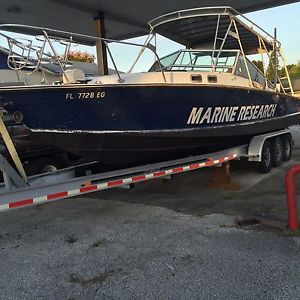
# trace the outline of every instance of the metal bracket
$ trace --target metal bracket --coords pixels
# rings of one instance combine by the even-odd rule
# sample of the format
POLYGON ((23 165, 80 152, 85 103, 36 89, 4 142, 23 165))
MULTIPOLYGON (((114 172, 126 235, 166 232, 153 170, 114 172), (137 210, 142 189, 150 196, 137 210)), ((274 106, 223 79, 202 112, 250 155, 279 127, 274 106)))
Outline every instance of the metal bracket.
POLYGON ((287 129, 285 130, 283 130, 269 133, 256 136, 251 139, 248 150, 248 160, 251 161, 256 161, 260 162, 261 160, 261 155, 263 146, 266 139, 277 136, 290 133, 291 132, 287 129))
POLYGON ((0 132, 4 142, 11 157, 19 173, 23 178, 26 183, 27 181, 27 177, 24 169, 17 152, 9 134, 2 118, 2 115, 0 115, 0 132))
POLYGON ((0 154, 0 169, 3 173, 4 180, 6 189, 10 190, 12 187, 12 183, 16 188, 23 187, 27 186, 27 183, 24 178, 21 177, 16 171, 7 161, 1 153, 0 154))

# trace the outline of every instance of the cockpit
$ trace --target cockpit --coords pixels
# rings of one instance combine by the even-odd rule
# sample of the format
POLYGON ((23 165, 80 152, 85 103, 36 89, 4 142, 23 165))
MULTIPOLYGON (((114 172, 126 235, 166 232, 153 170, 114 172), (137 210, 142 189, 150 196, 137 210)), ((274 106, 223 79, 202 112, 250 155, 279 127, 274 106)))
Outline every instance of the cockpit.
MULTIPOLYGON (((210 50, 195 50, 183 49, 170 54, 156 61, 148 71, 151 72, 161 71, 161 69, 166 72, 171 71, 188 72, 206 72, 229 73, 246 78, 248 78, 248 70, 252 81, 265 85, 266 83, 266 76, 248 59, 241 55, 240 51, 236 50, 222 50, 222 52, 210 50)), ((267 85, 271 86, 270 81, 267 85)))

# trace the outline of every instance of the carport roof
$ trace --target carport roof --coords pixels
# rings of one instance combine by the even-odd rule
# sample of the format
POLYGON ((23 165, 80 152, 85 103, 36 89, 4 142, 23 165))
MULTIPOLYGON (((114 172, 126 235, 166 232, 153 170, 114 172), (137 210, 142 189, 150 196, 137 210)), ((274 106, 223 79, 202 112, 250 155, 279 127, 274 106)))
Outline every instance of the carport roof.
POLYGON ((149 29, 147 22, 154 18, 166 13, 183 9, 208 6, 228 5, 243 13, 295 2, 298 2, 294 0, 229 0, 225 1, 217 0, 187 0, 183 1, 165 0, 153 0, 149 1, 141 0, 128 0, 124 1, 116 0, 45 0, 32 0, 28 1, 20 0, 1 0, 0 5, 0 23, 12 23, 25 24, 58 29, 86 34, 90 35, 94 35, 94 28, 93 19, 103 13, 105 21, 106 37, 114 39, 124 39, 142 35, 147 33, 149 29))
POLYGON ((179 11, 161 16, 149 22, 152 29, 156 32, 175 41, 184 45, 189 48, 203 47, 208 44, 212 44, 215 38, 217 28, 217 34, 216 45, 218 50, 223 42, 224 49, 241 49, 237 38, 240 37, 243 42, 243 49, 247 54, 256 53, 260 46, 259 36, 264 42, 266 49, 271 50, 273 47, 273 37, 262 29, 258 27, 248 19, 242 16, 235 10, 230 7, 222 6, 218 7, 206 8, 199 8, 179 11), (237 34, 232 22, 234 18, 238 34, 237 34), (220 38, 227 36, 224 40, 220 38))

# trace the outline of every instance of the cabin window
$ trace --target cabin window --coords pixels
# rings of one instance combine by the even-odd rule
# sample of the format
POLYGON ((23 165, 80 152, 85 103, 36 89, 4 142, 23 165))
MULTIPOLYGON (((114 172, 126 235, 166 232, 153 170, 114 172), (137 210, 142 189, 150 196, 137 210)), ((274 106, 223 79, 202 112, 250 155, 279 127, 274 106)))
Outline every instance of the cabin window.
POLYGON ((207 78, 209 83, 217 83, 217 76, 215 75, 208 75, 207 78))
POLYGON ((175 61, 180 53, 180 51, 177 51, 173 53, 160 59, 160 61, 156 61, 152 66, 149 71, 150 72, 160 71, 161 69, 168 70, 169 66, 174 64, 175 61))
POLYGON ((191 81, 198 82, 202 82, 202 76, 199 74, 192 74, 191 77, 191 81))
MULTIPOLYGON (((250 75, 252 81, 259 83, 263 85, 266 85, 266 78, 262 72, 251 62, 247 59, 246 60, 247 64, 250 75)), ((237 63, 236 68, 235 74, 239 76, 241 76, 248 79, 248 72, 246 67, 244 58, 241 56, 240 56, 237 63)), ((267 82, 268 86, 270 87, 272 86, 270 82, 268 80, 267 82)))

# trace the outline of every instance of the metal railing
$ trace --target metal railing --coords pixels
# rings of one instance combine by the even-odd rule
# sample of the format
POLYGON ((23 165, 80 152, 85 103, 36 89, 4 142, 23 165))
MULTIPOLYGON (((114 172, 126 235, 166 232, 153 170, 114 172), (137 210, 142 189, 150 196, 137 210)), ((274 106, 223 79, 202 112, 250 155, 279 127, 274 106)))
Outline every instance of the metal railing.
MULTIPOLYGON (((65 69, 68 63, 68 53, 72 44, 80 43, 81 42, 94 45, 100 41, 105 47, 114 69, 118 78, 118 82, 123 82, 122 74, 119 69, 109 46, 109 44, 113 43, 141 48, 140 53, 130 69, 130 72, 143 52, 147 49, 154 54, 155 61, 157 62, 157 70, 162 74, 163 82, 167 83, 166 78, 161 60, 153 47, 150 43, 152 38, 148 38, 145 44, 141 44, 130 42, 91 36, 87 35, 52 29, 26 25, 14 24, 0 24, 0 30, 4 31, 27 32, 35 34, 35 39, 41 42, 41 46, 34 46, 32 39, 23 43, 0 32, 1 36, 7 39, 9 51, 8 60, 8 66, 12 69, 17 70, 26 69, 32 69, 32 73, 40 69, 40 66, 46 63, 53 62, 57 64, 61 70, 62 74, 68 83, 68 76, 66 76, 65 69), (58 42, 65 47, 64 54, 60 55, 55 51, 54 42, 58 42), (46 53, 46 44, 50 47, 52 54, 46 53), (14 50, 14 46, 22 52, 18 55, 14 50)), ((272 63, 266 39, 261 36, 266 33, 268 39, 273 37, 248 19, 231 8, 225 7, 219 7, 225 11, 216 15, 225 15, 230 16, 230 22, 226 31, 225 36, 219 37, 218 33, 220 17, 217 21, 215 36, 211 58, 212 62, 211 65, 213 73, 217 69, 235 69, 237 65, 229 66, 219 65, 220 58, 224 52, 236 52, 240 53, 244 61, 250 87, 254 87, 243 46, 237 25, 238 22, 255 34, 262 50, 268 55, 271 65, 272 63), (239 49, 224 49, 225 43, 229 35, 234 37, 238 41, 239 49), (260 34, 250 28, 249 24, 254 25, 260 30, 260 34), (222 40, 220 47, 216 48, 218 38, 222 40), (241 18, 246 22, 242 23, 241 18)), ((279 42, 275 38, 274 43, 274 49, 279 52, 279 57, 282 58, 289 86, 288 89, 284 87, 278 75, 277 80, 280 85, 282 93, 286 93, 289 89, 293 95, 293 90, 279 42)), ((175 64, 176 59, 173 63, 175 67, 191 68, 192 70, 201 68, 201 66, 192 66, 192 60, 189 65, 179 64, 175 64)), ((182 52, 187 52, 193 53, 204 50, 185 49, 182 52)), ((191 11, 195 17, 194 10, 183 11, 188 13, 183 17, 188 17, 191 11)), ((183 18, 182 13, 174 17, 177 18, 183 18)), ((151 30, 149 36, 155 33, 151 30)), ((180 51, 177 58, 178 58, 181 52, 180 51)), ((167 18, 162 21, 165 22, 167 18)))
MULTIPOLYGON (((23 32, 30 32, 31 34, 35 34, 35 37, 42 41, 42 46, 38 47, 33 47, 33 41, 27 40, 31 42, 28 46, 20 46, 26 48, 28 52, 27 58, 21 58, 22 56, 15 53, 12 46, 10 47, 10 53, 9 55, 10 59, 14 58, 16 64, 14 68, 11 64, 10 68, 17 70, 23 69, 35 63, 35 72, 44 61, 49 62, 53 61, 58 64, 64 77, 68 80, 68 79, 65 73, 65 66, 68 62, 67 55, 71 45, 80 41, 84 41, 89 44, 94 44, 98 41, 100 41, 105 45, 108 54, 118 78, 119 82, 123 82, 124 80, 121 75, 111 51, 109 47, 109 43, 114 43, 136 47, 140 47, 143 49, 147 48, 153 53, 156 60, 159 61, 159 56, 150 46, 141 44, 98 37, 58 30, 33 26, 16 24, 0 24, 0 30, 6 31, 23 32), (52 42, 58 42, 66 44, 66 49, 63 56, 58 55, 52 42), (45 48, 47 44, 51 48, 52 54, 45 53, 45 48), (30 53, 35 53, 36 59, 30 60, 30 53), (17 57, 23 62, 19 64, 17 62, 17 57)), ((4 34, 0 34, 7 39, 9 45, 21 45, 21 42, 4 34)), ((164 82, 166 82, 166 78, 162 68, 159 68, 164 82)))

